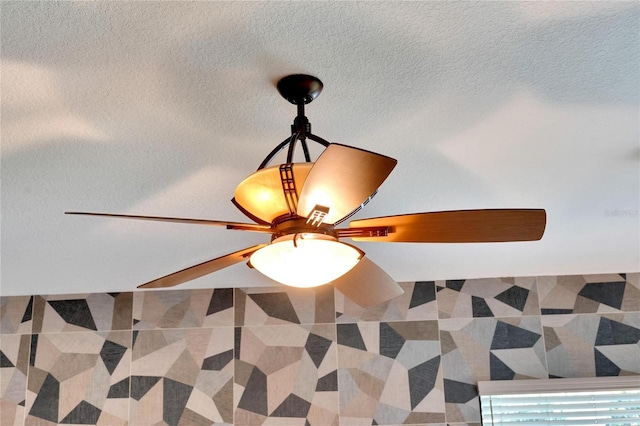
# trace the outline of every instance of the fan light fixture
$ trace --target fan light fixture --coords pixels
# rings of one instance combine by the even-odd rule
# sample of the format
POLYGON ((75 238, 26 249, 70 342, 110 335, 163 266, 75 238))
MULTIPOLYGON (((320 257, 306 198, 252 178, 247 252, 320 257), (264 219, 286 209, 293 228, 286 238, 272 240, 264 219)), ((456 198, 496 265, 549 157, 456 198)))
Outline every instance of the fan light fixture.
POLYGON ((310 233, 299 234, 287 235, 277 238, 270 244, 254 252, 250 258, 250 265, 268 277, 283 284, 295 287, 309 288, 326 284, 344 275, 354 267, 365 253, 348 244, 338 242, 336 238, 327 235, 310 233))
POLYGON ((345 238, 360 241, 395 243, 470 243, 534 241, 542 237, 546 223, 546 212, 542 209, 495 209, 425 212, 352 220, 347 227, 338 227, 368 203, 396 165, 396 159, 358 148, 329 142, 311 132, 311 125, 305 114, 305 105, 313 101, 322 92, 323 84, 317 77, 301 74, 287 75, 278 81, 277 88, 282 97, 297 107, 297 114, 291 127, 291 134, 271 151, 256 170, 237 186, 232 203, 254 223, 235 222, 216 220, 84 212, 66 212, 70 214, 215 226, 233 230, 271 234, 270 243, 262 243, 197 264, 142 284, 138 288, 154 288, 171 287, 243 262, 275 281, 294 287, 313 287, 330 283, 350 299, 364 307, 373 306, 399 296, 404 291, 392 278, 354 246, 339 241, 345 238), (317 143, 325 148, 313 163, 308 142, 317 143), (285 147, 287 151, 285 163, 268 166, 285 147), (305 162, 293 162, 296 145, 302 149, 305 162))

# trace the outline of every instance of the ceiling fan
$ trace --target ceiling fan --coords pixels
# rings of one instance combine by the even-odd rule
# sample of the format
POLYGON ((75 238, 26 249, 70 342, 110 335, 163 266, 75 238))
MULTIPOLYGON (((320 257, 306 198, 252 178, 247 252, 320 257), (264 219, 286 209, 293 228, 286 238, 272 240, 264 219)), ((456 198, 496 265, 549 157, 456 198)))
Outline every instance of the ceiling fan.
POLYGON ((243 261, 278 282, 296 287, 312 287, 330 282, 349 298, 364 307, 376 305, 404 293, 400 286, 358 248, 340 241, 343 237, 358 241, 391 242, 453 243, 532 241, 541 239, 546 226, 546 212, 542 209, 495 209, 428 212, 353 220, 345 227, 336 227, 356 213, 371 199, 397 163, 396 159, 357 148, 328 142, 312 133, 304 108, 322 92, 323 84, 319 79, 310 75, 296 74, 284 77, 277 84, 278 91, 287 100, 297 106, 297 115, 291 128, 291 135, 272 150, 255 172, 239 183, 232 200, 235 206, 255 223, 244 223, 212 220, 84 212, 65 212, 71 214, 219 226, 229 229, 271 234, 271 242, 254 246, 201 263, 143 284, 139 288, 171 287, 222 269, 243 261), (308 140, 326 147, 314 163, 310 157, 308 140), (286 163, 274 166, 268 165, 284 148, 288 148, 286 163), (292 162, 297 143, 302 147, 305 162, 292 162))

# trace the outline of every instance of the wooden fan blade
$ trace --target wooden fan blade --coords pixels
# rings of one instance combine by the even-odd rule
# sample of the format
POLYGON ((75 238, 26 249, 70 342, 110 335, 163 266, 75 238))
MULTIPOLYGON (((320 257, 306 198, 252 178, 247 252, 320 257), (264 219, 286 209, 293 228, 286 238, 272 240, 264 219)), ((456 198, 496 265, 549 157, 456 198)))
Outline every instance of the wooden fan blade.
POLYGON ((217 271, 246 260, 250 255, 268 244, 261 244, 248 248, 220 257, 216 258, 162 277, 138 286, 138 288, 157 288, 172 287, 217 271))
POLYGON ((307 218, 313 211, 316 205, 330 208, 323 220, 324 223, 332 224, 343 218, 363 204, 378 188, 384 181, 396 165, 398 160, 375 153, 339 144, 330 144, 320 156, 307 176, 298 201, 297 215, 307 218))
POLYGON ((542 239, 546 224, 546 212, 542 209, 487 209, 483 210, 466 210, 420 213, 356 220, 349 224, 350 228, 388 227, 388 236, 366 236, 352 237, 357 241, 404 242, 459 243, 530 241, 542 239))
POLYGON ((228 229, 239 230, 244 230, 258 232, 272 233, 271 227, 267 225, 263 225, 244 223, 212 220, 200 219, 176 218, 170 217, 146 216, 117 214, 85 212, 66 212, 64 214, 108 217, 140 220, 169 222, 216 226, 222 226, 228 229))
POLYGON ((403 294, 404 290, 383 270, 373 262, 364 256, 354 268, 338 279, 333 281, 333 285, 339 290, 348 298, 363 307, 367 308, 384 302, 403 294))

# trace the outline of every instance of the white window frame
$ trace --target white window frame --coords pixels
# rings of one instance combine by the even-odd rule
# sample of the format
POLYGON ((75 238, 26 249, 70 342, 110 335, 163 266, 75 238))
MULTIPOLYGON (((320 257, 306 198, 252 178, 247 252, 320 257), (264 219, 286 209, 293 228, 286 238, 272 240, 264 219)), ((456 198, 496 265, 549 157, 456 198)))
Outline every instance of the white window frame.
POLYGON ((536 380, 486 381, 478 382, 483 426, 511 425, 625 425, 640 425, 640 376, 617 376, 611 377, 581 378, 536 380), (631 418, 606 421, 609 404, 598 405, 598 399, 607 400, 606 393, 622 391, 618 399, 632 401, 622 403, 622 409, 608 412, 618 414, 623 412, 631 418), (583 405, 584 395, 589 395, 589 408, 584 410, 585 416, 577 413, 583 405), (572 404, 576 399, 581 399, 580 405, 572 404), (527 420, 529 409, 531 407, 531 419, 527 420), (598 415, 585 414, 598 412, 598 415), (563 397, 569 402, 562 402, 563 397), (540 420, 547 417, 546 422, 540 420), (538 397, 540 402, 535 401, 538 397))

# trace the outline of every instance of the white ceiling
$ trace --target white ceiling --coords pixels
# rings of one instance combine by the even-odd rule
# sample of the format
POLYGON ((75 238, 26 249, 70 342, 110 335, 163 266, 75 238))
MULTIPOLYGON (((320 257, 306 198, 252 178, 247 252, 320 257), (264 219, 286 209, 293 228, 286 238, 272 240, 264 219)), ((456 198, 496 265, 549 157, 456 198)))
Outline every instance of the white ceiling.
MULTIPOLYGON (((472 208, 546 208, 548 216, 547 232, 540 242, 493 244, 359 244, 369 257, 398 281, 510 276, 622 272, 640 271, 640 177, 639 172, 640 6, 638 2, 555 3, 339 2, 3 2, 1 6, 2 248, 1 295, 128 291, 145 281, 266 240, 264 235, 191 225, 66 216, 62 212, 72 210, 248 221, 230 202, 235 186, 255 169, 273 147, 287 137, 296 109, 279 97, 273 83, 286 74, 303 72, 318 76, 325 83, 324 93, 306 109, 316 135, 397 158, 399 164, 359 217, 472 208)), ((265 285, 273 283, 241 264, 181 286, 187 288, 265 285)))

